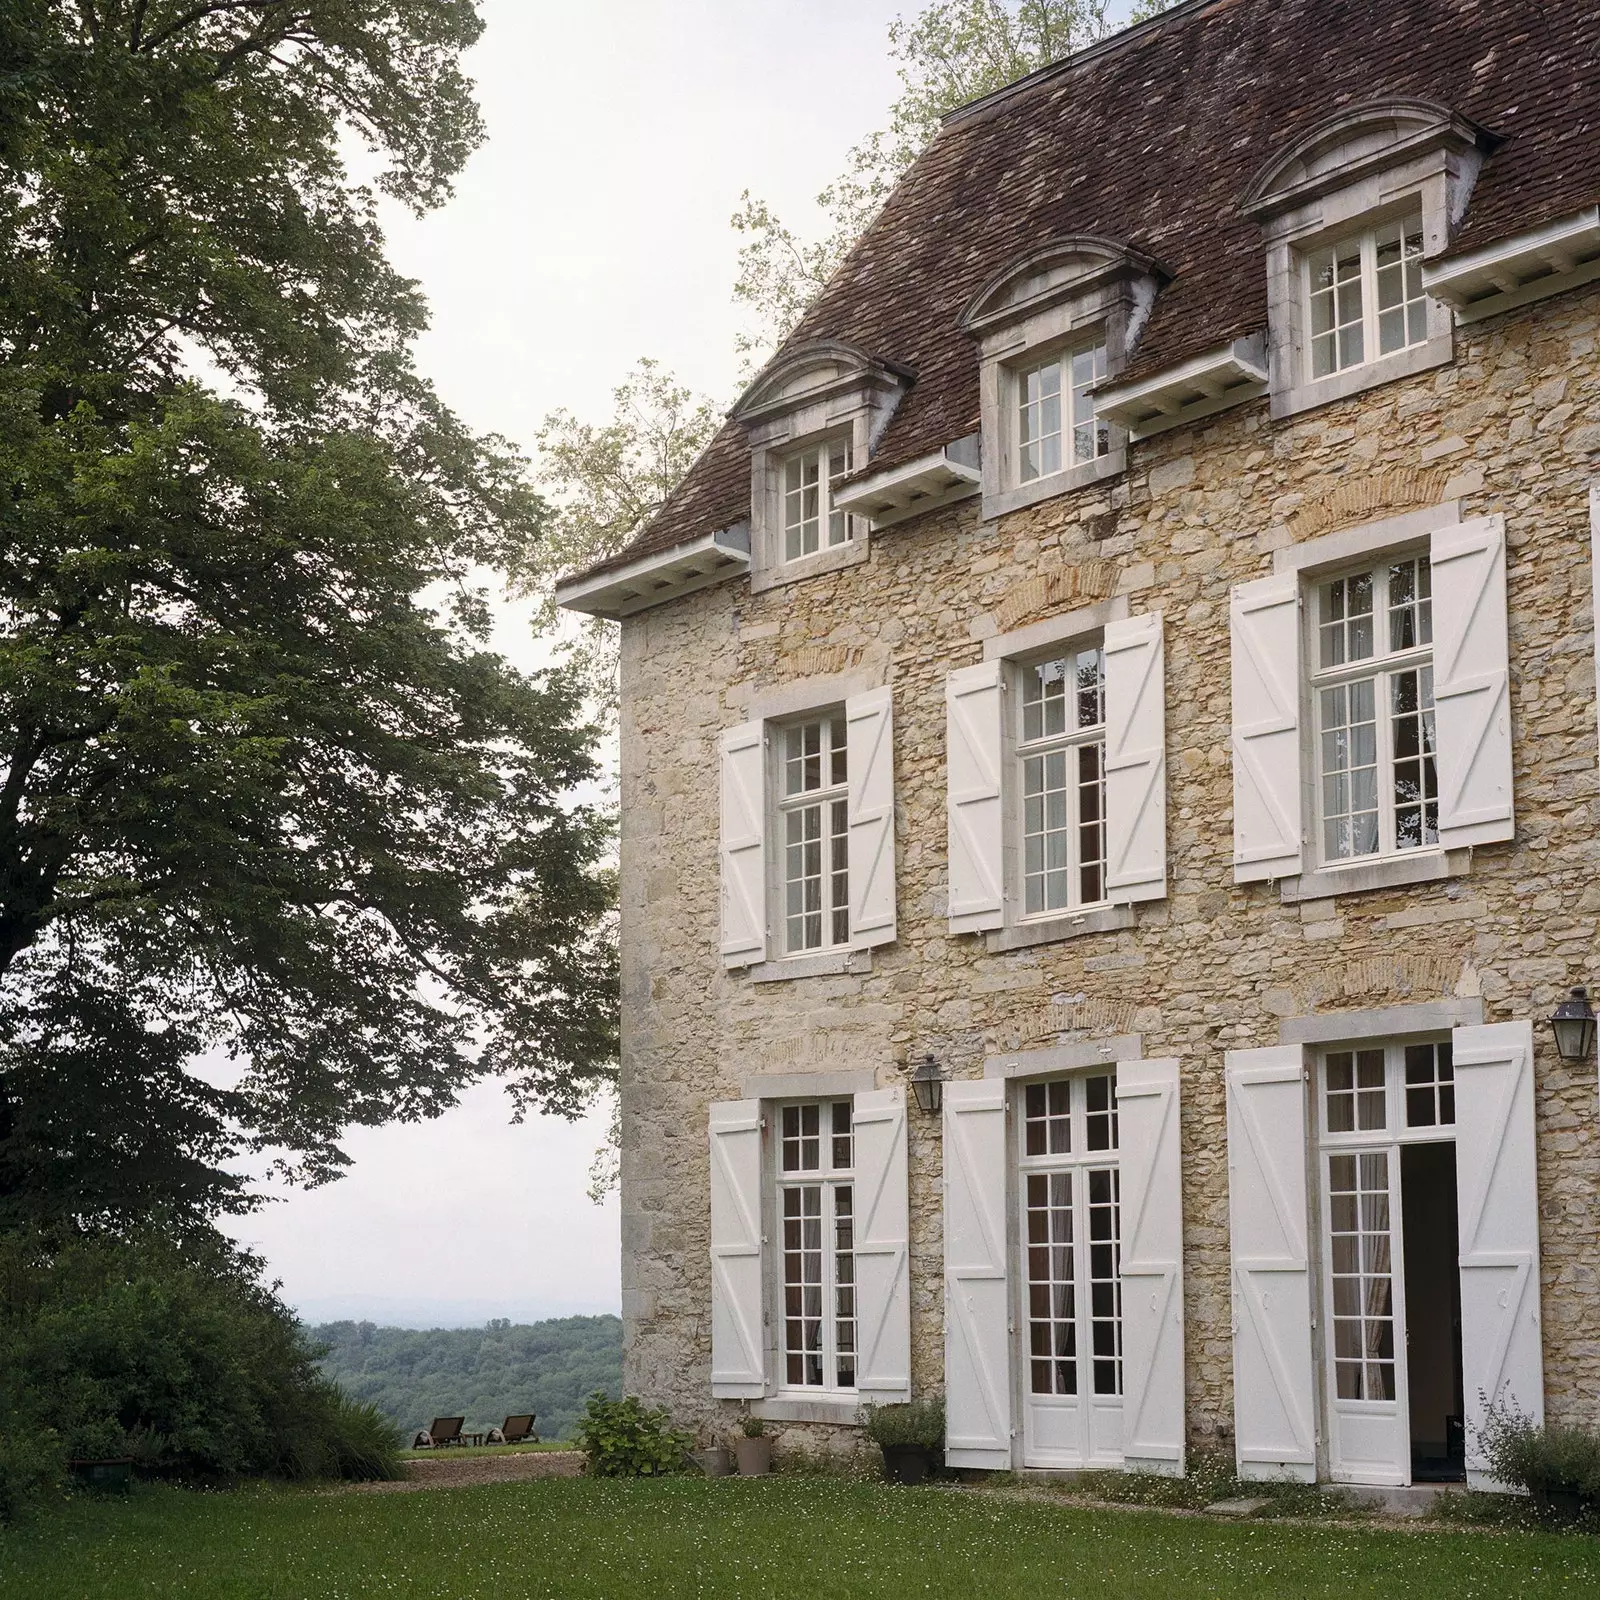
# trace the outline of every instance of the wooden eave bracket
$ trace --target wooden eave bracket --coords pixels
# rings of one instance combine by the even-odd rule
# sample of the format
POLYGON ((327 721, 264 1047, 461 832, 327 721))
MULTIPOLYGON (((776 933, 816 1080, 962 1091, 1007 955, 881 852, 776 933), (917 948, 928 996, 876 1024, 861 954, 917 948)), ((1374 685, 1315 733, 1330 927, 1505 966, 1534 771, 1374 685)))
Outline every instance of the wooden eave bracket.
POLYGON ((1264 334, 1259 333, 1235 340, 1218 349, 1134 382, 1102 384, 1095 392, 1096 414, 1127 430, 1131 441, 1145 438, 1268 393, 1269 379, 1264 334))
POLYGON ((1423 267, 1423 287, 1431 295, 1453 307, 1459 323, 1472 323, 1600 278, 1600 205, 1569 217, 1423 267))
POLYGON ((657 554, 641 558, 623 567, 592 576, 579 575, 557 584, 555 602, 561 609, 618 620, 713 584, 746 575, 750 564, 748 523, 742 522, 657 554))
POLYGON ((840 510, 871 519, 875 529, 979 493, 981 486, 977 435, 973 435, 884 472, 868 470, 840 488, 833 501, 840 510))

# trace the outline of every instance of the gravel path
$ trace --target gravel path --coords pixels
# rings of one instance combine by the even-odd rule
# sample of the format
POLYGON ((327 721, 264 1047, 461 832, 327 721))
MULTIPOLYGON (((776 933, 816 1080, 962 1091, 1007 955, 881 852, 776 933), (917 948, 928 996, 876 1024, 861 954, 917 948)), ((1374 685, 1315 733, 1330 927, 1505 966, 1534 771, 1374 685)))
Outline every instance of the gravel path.
POLYGON ((349 1485, 343 1492, 372 1493, 391 1493, 495 1483, 523 1482, 535 1479, 580 1476, 586 1458, 579 1451, 544 1451, 477 1457, 466 1451, 452 1453, 406 1462, 407 1477, 397 1481, 349 1485))

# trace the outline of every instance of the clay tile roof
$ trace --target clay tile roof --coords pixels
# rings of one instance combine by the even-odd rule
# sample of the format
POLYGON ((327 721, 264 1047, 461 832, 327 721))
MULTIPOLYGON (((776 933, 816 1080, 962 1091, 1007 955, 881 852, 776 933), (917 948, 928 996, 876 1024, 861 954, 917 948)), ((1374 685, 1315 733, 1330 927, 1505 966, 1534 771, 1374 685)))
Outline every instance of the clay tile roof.
MULTIPOLYGON (((860 346, 917 373, 873 456, 872 469, 895 467, 978 429, 977 350, 956 324, 970 296, 1009 261, 1054 234, 1096 234, 1157 257, 1172 273, 1133 357, 1129 376, 1157 371, 1266 326, 1265 254, 1260 227, 1239 215, 1239 199, 1269 157, 1329 115, 1361 100, 1410 96, 1444 105, 1503 139, 1483 169, 1452 251, 1486 244, 1580 210, 1600 196, 1600 0, 1190 0, 1173 11, 1029 77, 949 117, 793 334, 791 340, 838 339, 860 346)), ((605 571, 738 522, 749 515, 749 453, 741 425, 727 424, 658 515, 627 550, 591 570, 605 571)))

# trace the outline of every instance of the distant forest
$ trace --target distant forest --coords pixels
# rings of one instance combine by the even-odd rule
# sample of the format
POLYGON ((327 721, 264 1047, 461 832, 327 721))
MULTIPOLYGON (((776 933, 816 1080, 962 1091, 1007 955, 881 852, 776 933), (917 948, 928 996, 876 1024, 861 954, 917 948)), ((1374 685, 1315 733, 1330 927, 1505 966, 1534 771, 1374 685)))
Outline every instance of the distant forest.
POLYGON ((524 1326, 497 1319, 478 1329, 411 1330, 343 1320, 307 1329, 313 1342, 330 1347, 322 1370, 354 1397, 372 1402, 409 1435, 438 1416, 465 1415, 470 1432, 499 1425, 507 1415, 535 1411, 537 1431, 544 1440, 569 1439, 586 1395, 598 1389, 620 1397, 622 1328, 617 1316, 569 1317, 524 1326))

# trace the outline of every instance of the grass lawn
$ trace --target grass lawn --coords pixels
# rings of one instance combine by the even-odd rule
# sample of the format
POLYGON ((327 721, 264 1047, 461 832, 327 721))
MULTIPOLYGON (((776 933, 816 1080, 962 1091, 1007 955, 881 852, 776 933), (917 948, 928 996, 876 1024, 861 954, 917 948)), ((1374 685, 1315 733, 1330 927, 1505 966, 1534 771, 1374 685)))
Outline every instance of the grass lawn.
POLYGON ((566 1480, 380 1495, 253 1490, 225 1495, 147 1489, 127 1499, 84 1499, 0 1539, 0 1595, 49 1600, 183 1596, 217 1600, 328 1600, 460 1593, 651 1600, 666 1596, 946 1596, 961 1600, 1057 1596, 1168 1600, 1207 1597, 1350 1600, 1364 1596, 1489 1600, 1600 1596, 1600 1541, 1553 1534, 1371 1531, 1263 1524, 1222 1524, 1145 1512, 1095 1511, 952 1489, 899 1490, 827 1479, 776 1478, 758 1482, 688 1480, 625 1483, 566 1480))

